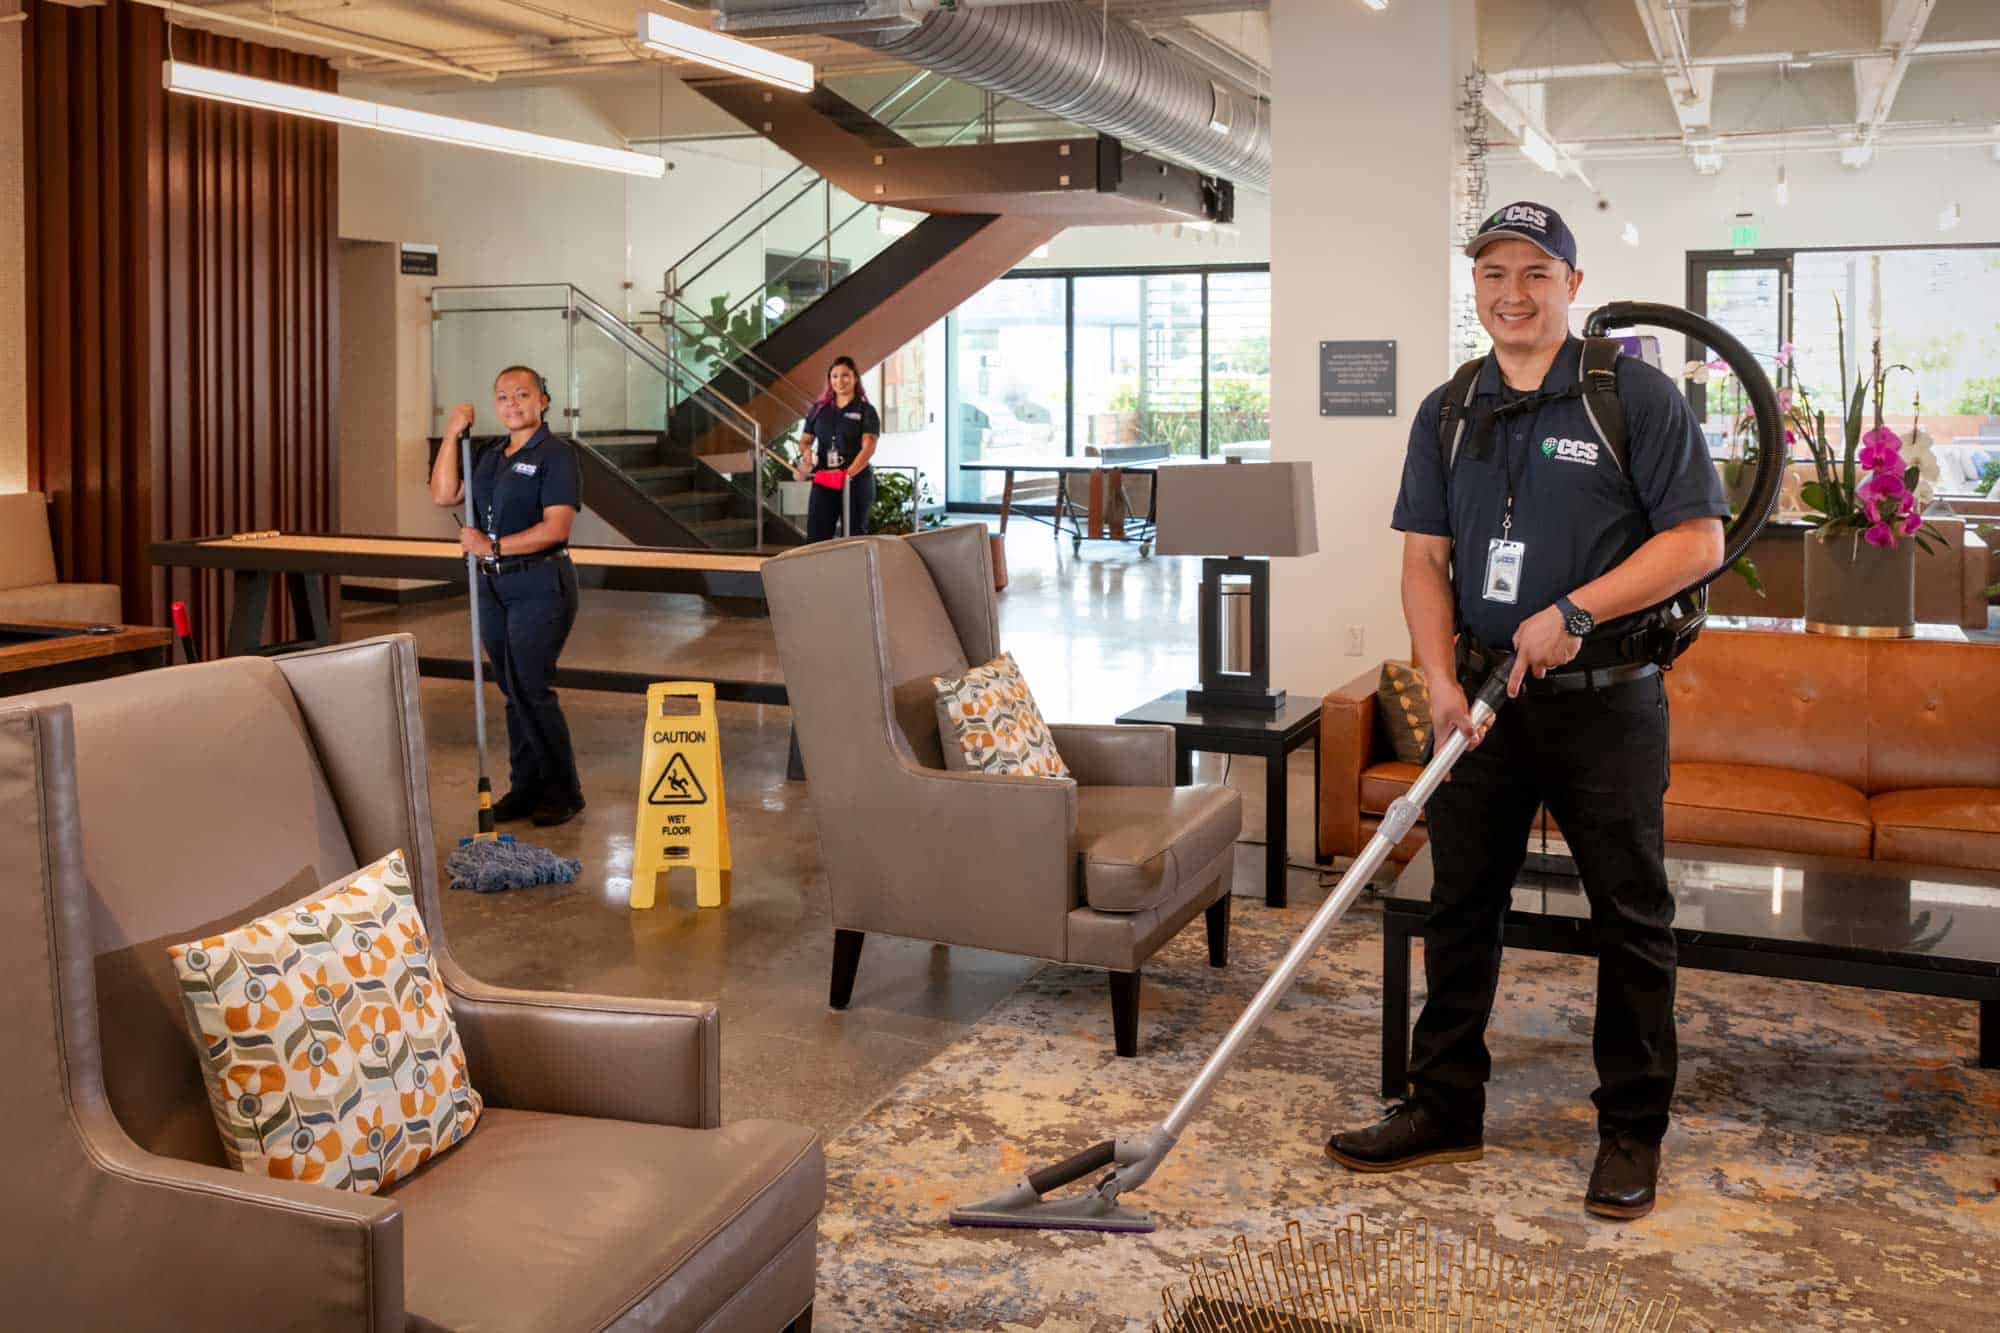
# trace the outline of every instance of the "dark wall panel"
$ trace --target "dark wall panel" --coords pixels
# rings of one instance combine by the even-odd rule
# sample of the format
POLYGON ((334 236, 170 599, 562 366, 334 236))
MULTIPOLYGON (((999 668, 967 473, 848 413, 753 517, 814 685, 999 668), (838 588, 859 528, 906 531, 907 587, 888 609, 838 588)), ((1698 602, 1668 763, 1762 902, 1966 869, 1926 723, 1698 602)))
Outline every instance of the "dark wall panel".
POLYGON ((178 28, 170 33, 161 11, 123 2, 79 10, 30 0, 24 54, 28 203, 30 485, 51 493, 61 577, 121 584, 128 620, 163 623, 170 598, 188 599, 208 651, 219 651, 226 608, 218 576, 152 571, 145 550, 154 539, 261 529, 331 530, 336 516, 336 131, 329 125, 165 93, 161 70, 166 57, 331 91, 337 85, 331 67, 319 59, 178 28))

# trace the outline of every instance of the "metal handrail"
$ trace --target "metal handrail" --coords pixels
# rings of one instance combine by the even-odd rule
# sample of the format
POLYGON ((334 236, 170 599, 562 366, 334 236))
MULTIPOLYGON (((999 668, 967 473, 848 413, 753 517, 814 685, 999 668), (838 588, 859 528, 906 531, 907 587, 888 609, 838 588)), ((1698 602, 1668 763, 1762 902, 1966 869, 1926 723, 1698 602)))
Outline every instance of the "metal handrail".
MULTIPOLYGON (((726 328, 719 328, 703 313, 677 296, 668 293, 667 300, 690 314, 735 353, 729 359, 731 364, 740 359, 749 359, 773 378, 764 386, 768 392, 774 385, 781 383, 792 389, 805 404, 815 402, 818 396, 792 379, 752 348, 743 344, 728 333, 726 328)), ((663 316, 662 323, 665 327, 669 323, 663 316)))

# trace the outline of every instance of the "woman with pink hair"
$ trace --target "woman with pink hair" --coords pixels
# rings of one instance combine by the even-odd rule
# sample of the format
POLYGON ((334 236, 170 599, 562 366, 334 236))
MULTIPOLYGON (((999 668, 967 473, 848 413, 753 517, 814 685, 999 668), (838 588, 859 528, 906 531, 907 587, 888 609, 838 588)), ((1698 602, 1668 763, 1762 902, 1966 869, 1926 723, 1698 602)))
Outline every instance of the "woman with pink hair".
POLYGON ((829 368, 825 390, 803 422, 800 455, 794 469, 797 479, 813 481, 807 517, 807 535, 810 542, 867 534, 875 487, 871 464, 881 427, 879 415, 865 395, 854 359, 839 355, 829 368), (842 495, 846 497, 848 520, 845 532, 841 530, 842 495))

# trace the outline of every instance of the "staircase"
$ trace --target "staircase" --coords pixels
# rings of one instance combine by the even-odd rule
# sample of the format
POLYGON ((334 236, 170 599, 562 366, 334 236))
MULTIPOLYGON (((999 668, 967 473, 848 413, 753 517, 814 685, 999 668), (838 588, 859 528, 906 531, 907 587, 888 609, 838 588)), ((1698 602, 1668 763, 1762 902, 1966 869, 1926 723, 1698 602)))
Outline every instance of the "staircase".
MULTIPOLYGON (((915 144, 895 127, 936 88, 915 94, 932 75, 920 74, 866 111, 823 86, 802 95, 735 78, 691 79, 690 87, 799 160, 801 164, 668 270, 660 319, 670 349, 699 348, 686 359, 707 388, 743 406, 770 438, 793 427, 833 356, 849 354, 865 369, 879 363, 1069 226, 1227 220, 1233 213, 1233 187, 1143 154, 1127 152, 1110 136, 986 143, 958 143, 982 122, 975 117, 934 144, 915 144), (900 210, 906 231, 889 240, 876 220, 900 210), (772 245, 773 234, 795 237, 790 250, 772 245)), ((695 439, 698 454, 729 445, 707 439, 675 408, 674 437, 695 439)))
POLYGON ((669 269, 657 319, 637 327, 569 284, 433 288, 435 410, 482 391, 493 365, 524 357, 548 374, 553 392, 550 421, 579 444, 586 506, 635 544, 772 551, 804 542, 801 526, 780 513, 762 478, 770 445, 794 436, 833 356, 849 354, 865 369, 879 363, 1069 226, 1228 219, 1234 203, 1230 185, 1137 153, 1102 135, 1057 140, 961 143, 980 118, 920 145, 895 128, 944 82, 921 72, 865 111, 824 87, 795 95, 734 78, 697 81, 697 91, 800 160, 800 164, 669 269), (877 224, 888 209, 901 210, 903 234, 877 224))

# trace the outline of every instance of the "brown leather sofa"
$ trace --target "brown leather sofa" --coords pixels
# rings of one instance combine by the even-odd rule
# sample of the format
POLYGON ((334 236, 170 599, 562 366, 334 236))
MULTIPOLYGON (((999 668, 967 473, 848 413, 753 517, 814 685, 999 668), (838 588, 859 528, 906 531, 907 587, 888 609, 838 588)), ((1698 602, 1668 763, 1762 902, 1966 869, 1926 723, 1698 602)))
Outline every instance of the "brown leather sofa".
MULTIPOLYGON (((1791 633, 1711 630, 1703 635, 1668 676, 1672 766, 1665 816, 1668 841, 1983 869, 2000 869, 2000 645, 1916 640, 1864 640, 1791 633)), ((1388 805, 1416 777, 1418 766, 1396 762, 1377 740, 1374 714, 1378 669, 1325 696, 1321 726, 1321 848, 1330 855, 1355 855, 1372 835, 1388 805)), ((1427 837, 1420 823, 1394 852, 1398 862, 1413 856, 1427 837)))
POLYGON ((1050 730, 1075 780, 995 776, 945 770, 931 679, 991 661, 1000 651, 986 528, 955 525, 905 538, 860 538, 799 549, 766 562, 764 579, 821 846, 836 937, 830 1003, 840 1009, 848 1003, 866 933, 875 932, 1103 968, 1110 972, 1116 1049, 1122 1057, 1136 1054, 1140 968, 1199 913, 1206 913, 1211 966, 1225 965, 1233 846, 1241 827, 1240 797, 1227 786, 1176 787, 1172 728, 1054 725, 1050 730))
POLYGON ((414 644, 400 635, 273 659, 235 658, 21 697, 0 708, 0 883, 0 1090, 8 1203, 0 1229, 0 1305, 11 1328, 173 1330, 240 1321, 278 1330, 778 1330, 810 1320, 825 1166, 809 1129, 754 1120, 721 1123, 718 1011, 710 1004, 500 990, 469 977, 450 955, 440 904, 414 644), (372 1196, 232 1171, 224 1157, 162 948, 274 909, 398 847, 404 849, 484 1114, 471 1136, 384 1193, 372 1196))

